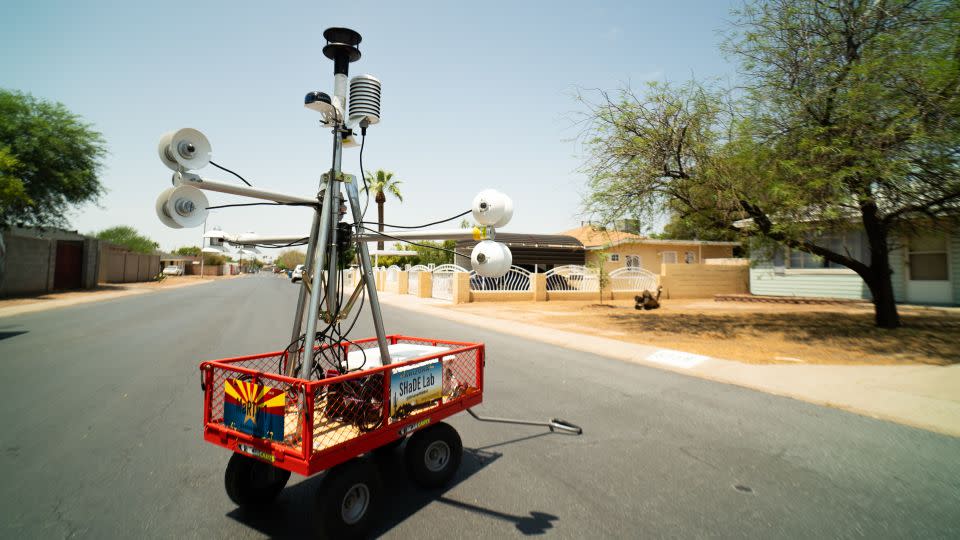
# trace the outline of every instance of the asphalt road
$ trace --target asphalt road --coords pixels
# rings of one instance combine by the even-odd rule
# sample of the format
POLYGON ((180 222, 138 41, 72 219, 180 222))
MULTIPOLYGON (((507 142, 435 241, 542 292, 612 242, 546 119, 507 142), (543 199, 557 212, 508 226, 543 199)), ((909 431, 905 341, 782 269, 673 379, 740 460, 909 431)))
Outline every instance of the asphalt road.
MULTIPOLYGON (((543 419, 557 416, 583 425, 583 437, 549 434, 538 428, 477 423, 463 414, 450 419, 465 442, 464 463, 453 485, 441 492, 420 492, 406 481, 398 461, 386 469, 390 503, 378 532, 387 538, 465 538, 537 535, 578 538, 617 537, 773 537, 960 538, 960 440, 805 403, 568 350, 387 307, 385 318, 389 332, 487 343, 486 400, 478 410, 490 415, 543 419)), ((277 276, 258 276, 0 319, 0 413, 0 538, 247 538, 303 536, 320 477, 294 478, 272 508, 260 513, 240 513, 223 492, 223 473, 229 452, 202 442, 198 363, 206 359, 277 350, 285 345, 296 288, 277 276)), ((369 317, 363 316, 356 336, 373 335, 369 317)))

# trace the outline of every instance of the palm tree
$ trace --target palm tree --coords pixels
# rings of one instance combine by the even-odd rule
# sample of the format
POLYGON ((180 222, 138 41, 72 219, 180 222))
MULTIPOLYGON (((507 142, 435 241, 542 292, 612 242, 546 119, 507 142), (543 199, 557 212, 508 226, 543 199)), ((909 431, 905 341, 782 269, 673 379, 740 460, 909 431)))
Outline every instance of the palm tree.
MULTIPOLYGON (((399 187, 402 182, 394 178, 394 173, 382 169, 378 169, 373 173, 368 173, 366 179, 369 185, 369 189, 375 193, 375 198, 378 208, 378 229, 381 233, 384 229, 384 204, 386 201, 386 193, 388 192, 394 196, 398 201, 402 202, 403 200, 399 187)), ((382 250, 384 246, 383 240, 377 243, 377 249, 382 250)))

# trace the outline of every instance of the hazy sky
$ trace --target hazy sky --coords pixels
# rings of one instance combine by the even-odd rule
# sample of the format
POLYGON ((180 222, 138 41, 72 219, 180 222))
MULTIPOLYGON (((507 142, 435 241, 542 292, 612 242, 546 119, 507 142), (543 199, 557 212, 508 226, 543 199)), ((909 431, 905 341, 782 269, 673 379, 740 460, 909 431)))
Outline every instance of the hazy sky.
MULTIPOLYGON (((131 225, 158 241, 164 249, 199 244, 200 229, 172 230, 160 224, 153 209, 157 194, 169 185, 170 172, 157 158, 157 140, 163 132, 183 127, 199 128, 211 139, 214 160, 241 173, 257 187, 309 196, 317 190, 319 175, 330 166, 330 134, 316 123, 319 115, 302 107, 303 94, 313 89, 332 93, 332 63, 322 55, 324 28, 344 25, 361 33, 363 59, 351 65, 351 74, 372 73, 383 81, 382 123, 369 128, 364 157, 364 169, 388 168, 402 180, 403 204, 390 200, 386 206, 387 223, 420 223, 466 211, 475 193, 492 186, 514 197, 515 217, 505 231, 551 234, 579 225, 584 176, 576 171, 583 160, 571 119, 579 109, 572 95, 577 88, 615 89, 627 80, 637 87, 647 80, 683 81, 689 78, 732 77, 733 68, 716 48, 732 1, 534 2, 171 2, 5 1, 0 9, 0 85, 63 103, 102 131, 110 148, 101 179, 108 191, 99 204, 85 206, 69 214, 72 227, 86 233, 121 224, 131 225)), ((308 230, 310 215, 306 208, 252 208, 213 210, 207 224, 230 232, 297 233, 308 230)), ((344 153, 344 171, 358 173, 358 149, 344 153)), ((210 192, 211 204, 250 201, 210 192)), ((200 174, 228 182, 233 178, 209 166, 200 174)), ((373 204, 367 220, 376 220, 373 204)))

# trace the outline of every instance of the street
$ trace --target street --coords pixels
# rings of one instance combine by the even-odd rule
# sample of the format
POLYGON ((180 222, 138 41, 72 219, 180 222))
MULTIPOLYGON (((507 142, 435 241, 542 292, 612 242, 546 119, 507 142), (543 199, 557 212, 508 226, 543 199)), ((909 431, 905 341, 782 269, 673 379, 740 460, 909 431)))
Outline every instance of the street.
MULTIPOLYGON (((377 531, 386 538, 492 538, 541 534, 565 538, 734 537, 960 538, 960 439, 779 397, 521 339, 385 306, 387 332, 487 343, 486 388, 481 414, 535 419, 562 418, 583 426, 582 437, 550 433, 542 428, 479 423, 461 413, 450 420, 463 438, 465 458, 453 485, 439 492, 418 491, 404 478, 400 458, 385 465, 388 506, 377 531)), ((279 350, 287 344, 298 286, 276 276, 260 275, 0 319, 0 359, 4 425, 0 433, 0 538, 249 538, 305 536, 320 476, 306 479, 295 475, 273 507, 261 513, 240 512, 224 494, 223 475, 229 452, 202 441, 200 381, 197 366, 202 360, 279 350)), ((365 312, 351 337, 373 336, 370 318, 365 312)))

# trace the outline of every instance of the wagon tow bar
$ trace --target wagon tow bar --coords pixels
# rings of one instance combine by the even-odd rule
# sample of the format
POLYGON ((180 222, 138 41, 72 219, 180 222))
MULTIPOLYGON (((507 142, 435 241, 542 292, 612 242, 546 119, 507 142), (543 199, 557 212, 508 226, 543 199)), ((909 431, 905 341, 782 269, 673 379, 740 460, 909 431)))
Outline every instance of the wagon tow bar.
POLYGON ((576 435, 582 435, 583 431, 581 427, 564 420, 554 418, 546 422, 515 419, 488 417, 483 417, 476 414, 471 408, 465 410, 475 419, 482 422, 502 423, 511 424, 537 426, 548 427, 551 432, 563 432, 576 435))

